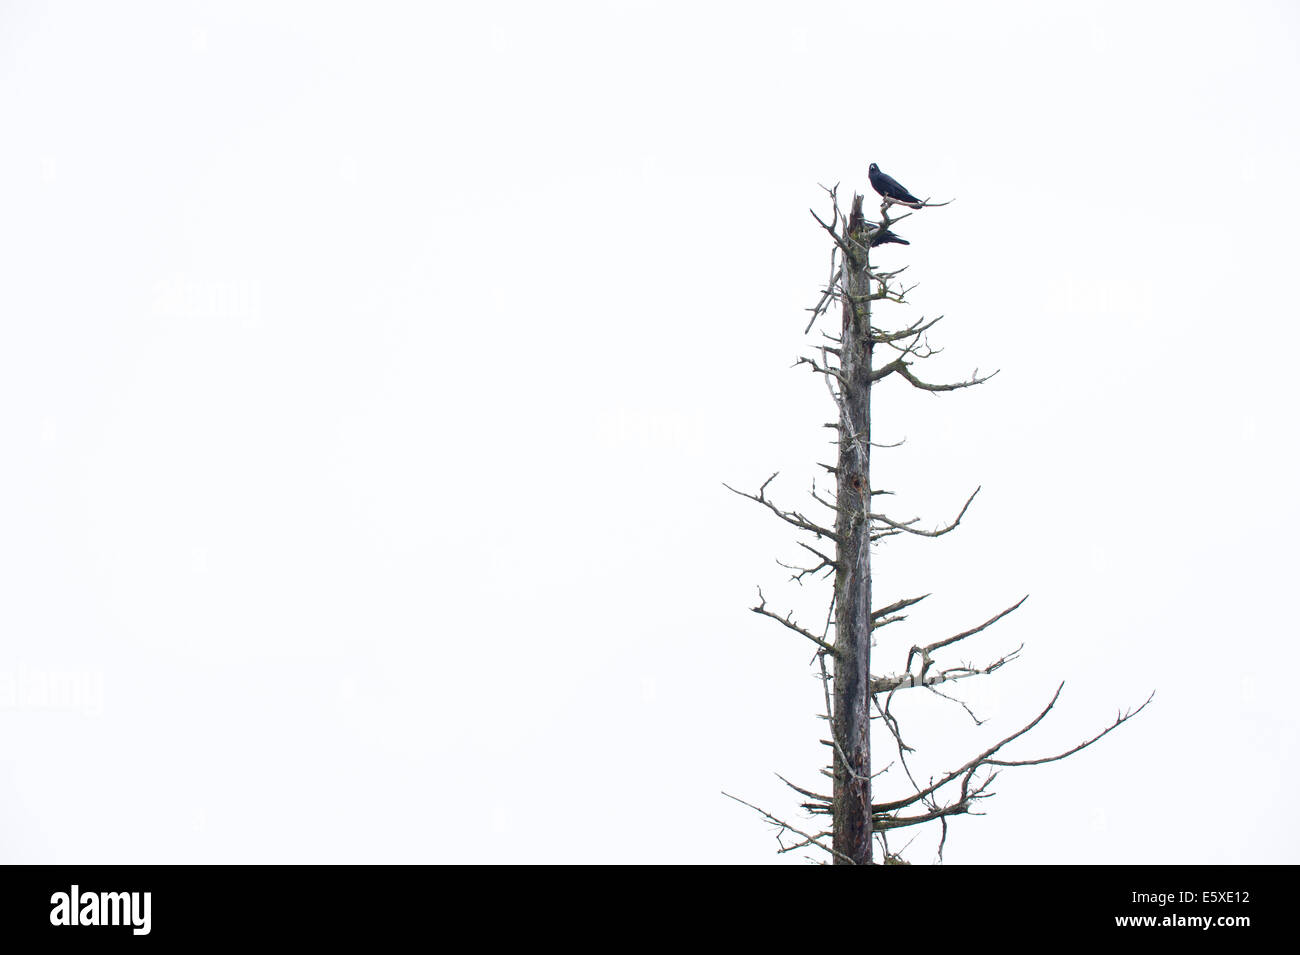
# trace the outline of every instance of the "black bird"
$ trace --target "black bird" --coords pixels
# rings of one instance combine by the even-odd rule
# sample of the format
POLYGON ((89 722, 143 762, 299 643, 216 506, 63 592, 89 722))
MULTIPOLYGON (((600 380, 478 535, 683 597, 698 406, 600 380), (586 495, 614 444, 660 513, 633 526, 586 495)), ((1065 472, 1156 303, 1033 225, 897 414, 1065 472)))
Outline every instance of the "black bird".
POLYGON ((873 248, 880 245, 894 243, 906 245, 910 245, 909 241, 900 237, 888 229, 882 229, 876 223, 866 222, 868 229, 875 230, 870 234, 869 247, 873 248))
POLYGON ((870 184, 877 193, 884 197, 919 208, 923 203, 912 194, 896 180, 880 171, 876 163, 871 163, 869 170, 869 176, 870 184))

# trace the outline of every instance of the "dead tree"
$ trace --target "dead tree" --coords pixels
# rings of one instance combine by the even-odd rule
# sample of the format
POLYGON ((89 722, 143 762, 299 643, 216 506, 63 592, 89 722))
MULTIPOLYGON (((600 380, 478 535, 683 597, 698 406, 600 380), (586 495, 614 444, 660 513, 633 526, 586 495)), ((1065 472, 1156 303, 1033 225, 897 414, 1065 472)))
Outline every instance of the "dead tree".
POLYGON ((935 353, 927 335, 942 318, 919 319, 892 329, 876 321, 877 305, 906 305, 909 290, 899 278, 904 269, 880 270, 870 262, 873 247, 895 239, 890 228, 918 211, 948 203, 882 201, 878 223, 865 219, 863 195, 855 194, 847 217, 840 208, 836 187, 828 190, 831 208, 827 219, 812 213, 831 243, 831 270, 804 334, 838 315, 837 328, 818 328, 819 340, 797 363, 824 379, 834 406, 838 451, 835 465, 822 464, 837 486, 833 498, 812 487, 815 517, 778 505, 767 495, 775 473, 753 493, 727 488, 760 504, 808 538, 797 542, 814 560, 792 569, 796 581, 820 575, 835 580, 825 623, 819 634, 769 607, 761 591, 753 612, 773 619, 812 644, 823 689, 829 733, 831 793, 793 785, 814 822, 799 828, 751 804, 780 830, 781 852, 811 847, 822 850, 837 864, 902 863, 888 843, 891 831, 935 822, 940 826, 939 857, 947 836, 947 822, 993 794, 989 787, 1002 768, 1058 761, 1096 742, 1147 706, 1120 713, 1103 731, 1062 753, 1008 760, 1002 750, 1036 727, 1058 702, 1064 683, 1034 718, 954 769, 917 782, 908 764, 909 747, 890 704, 898 692, 919 689, 946 696, 939 685, 995 672, 1018 656, 1022 646, 980 665, 945 661, 946 652, 1021 607, 1024 597, 977 626, 945 638, 911 646, 899 673, 876 673, 872 665, 873 632, 906 619, 905 611, 930 595, 910 596, 877 606, 872 593, 873 544, 899 534, 939 537, 957 529, 979 490, 972 493, 952 522, 926 530, 917 518, 901 519, 876 506, 883 493, 871 484, 872 428, 872 389, 891 378, 928 393, 950 392, 983 384, 997 372, 952 383, 931 383, 914 368, 935 353), (897 754, 897 762, 873 773, 873 744, 888 743, 897 754), (876 793, 889 782, 898 792, 876 793), (897 204, 913 210, 893 216, 897 204))

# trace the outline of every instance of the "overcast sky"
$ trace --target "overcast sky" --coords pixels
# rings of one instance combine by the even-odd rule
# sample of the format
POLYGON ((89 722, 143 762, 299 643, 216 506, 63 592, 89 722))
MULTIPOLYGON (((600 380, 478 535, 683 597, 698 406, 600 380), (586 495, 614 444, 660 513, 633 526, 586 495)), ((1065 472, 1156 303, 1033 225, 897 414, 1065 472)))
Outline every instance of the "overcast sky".
MULTIPOLYGON (((721 486, 761 484, 799 509, 829 455, 825 386, 794 363, 830 254, 808 208, 828 208, 821 184, 862 191, 873 160, 919 195, 956 201, 899 224, 911 244, 878 251, 920 285, 881 322, 941 314, 933 379, 1001 369, 982 389, 933 397, 887 381, 876 397, 876 436, 907 443, 877 459, 897 517, 940 523, 983 486, 959 532, 937 541, 887 541, 876 554, 878 600, 933 592, 905 624, 882 631, 873 665, 897 670, 909 646, 970 627, 1029 593, 1024 607, 956 656, 980 662, 1026 643, 1022 659, 964 693, 984 727, 944 700, 899 701, 922 773, 943 772, 1034 716, 1065 680, 1058 709, 1012 758, 1066 749, 1157 691, 1141 717, 1067 763, 1004 772, 982 816, 953 821, 945 862, 1255 863, 1297 861, 1297 673, 1296 222, 1300 220, 1300 12, 1290 3, 854 3, 32 4, 0 5, 0 789, 0 860, 29 863, 387 861, 780 863, 772 830, 723 790, 798 821, 797 802, 773 774, 823 789, 820 696, 806 644, 747 610, 761 584, 771 604, 815 623, 827 592, 784 582, 799 551, 783 524, 721 486)), ((924 833, 908 855, 934 862, 934 834, 924 833)))

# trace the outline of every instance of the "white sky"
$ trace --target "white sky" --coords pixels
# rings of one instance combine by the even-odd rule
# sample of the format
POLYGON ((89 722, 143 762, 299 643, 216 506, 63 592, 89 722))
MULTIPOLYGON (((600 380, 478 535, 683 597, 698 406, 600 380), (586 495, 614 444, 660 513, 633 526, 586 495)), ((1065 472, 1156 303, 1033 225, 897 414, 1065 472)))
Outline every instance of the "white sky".
MULTIPOLYGON (((978 661, 1027 642, 1024 658, 966 696, 989 723, 975 736, 958 708, 904 700, 910 736, 938 772, 1033 716, 1065 678, 1059 709, 1014 757, 1069 747, 1157 689, 1154 707, 1094 749, 1057 766, 1005 772, 984 817, 953 822, 947 862, 1294 863, 1297 718, 1288 677, 1297 671, 1295 308, 1300 14, 1293 4, 885 4, 837 4, 6 4, 0 8, 0 813, 0 860, 18 862, 436 861, 777 862, 770 830, 722 790, 798 818, 774 772, 818 789, 820 692, 804 645, 746 610, 761 583, 771 603, 814 621, 825 592, 781 585, 795 538, 720 482, 754 487, 780 469, 772 489, 796 507, 828 454, 824 386, 792 364, 829 255, 808 207, 826 208, 818 182, 863 190, 871 160, 919 194, 958 200, 899 225, 913 245, 881 250, 921 283, 898 321, 944 312, 932 378, 1003 369, 979 391, 931 398, 889 382, 877 396, 877 436, 909 442, 879 459, 900 516, 938 522, 984 486, 960 532, 937 542, 891 541, 877 553, 879 599, 934 591, 906 624, 882 631, 876 660, 975 624, 1030 592, 1028 603, 969 649, 978 661)), ((933 859, 933 838, 920 836, 913 860, 933 859)))

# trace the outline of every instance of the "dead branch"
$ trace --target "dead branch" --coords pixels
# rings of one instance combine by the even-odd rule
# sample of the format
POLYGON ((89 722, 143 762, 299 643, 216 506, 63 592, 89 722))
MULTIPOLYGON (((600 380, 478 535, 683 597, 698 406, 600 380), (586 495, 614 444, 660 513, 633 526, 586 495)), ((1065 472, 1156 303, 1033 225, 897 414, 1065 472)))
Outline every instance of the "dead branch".
MULTIPOLYGON (((834 225, 829 225, 820 218, 815 211, 809 208, 809 212, 818 223, 832 238, 841 251, 847 255, 852 254, 848 245, 836 229, 834 225)), ((838 216, 838 209, 836 209, 836 219, 838 216)))
POLYGON ((1118 712, 1115 721, 1109 726, 1091 738, 1064 752, 1051 756, 1032 759, 1015 761, 999 760, 987 760, 985 765, 997 765, 1009 767, 1036 765, 1057 761, 1067 758, 1096 742, 1130 719, 1137 715, 1154 699, 1155 691, 1152 691, 1144 703, 1135 710, 1131 709, 1123 712, 1118 712))
POLYGON ((782 845, 778 853, 784 853, 809 845, 819 848, 835 857, 839 858, 849 864, 856 864, 852 858, 828 845, 820 840, 832 834, 828 832, 822 832, 815 836, 805 832, 758 807, 723 790, 722 794, 757 812, 774 825, 780 827, 777 835, 778 843, 782 845), (803 838, 804 842, 794 845, 786 846, 779 841, 783 831, 788 831, 803 838))
POLYGON ((883 514, 871 513, 867 515, 868 519, 883 524, 896 531, 927 537, 937 537, 945 535, 955 529, 960 523, 975 496, 979 493, 981 487, 977 487, 964 505, 956 518, 948 525, 929 531, 918 529, 913 526, 920 518, 914 518, 908 521, 900 522, 895 521, 883 514))
POLYGON ((779 774, 774 774, 787 786, 796 792, 808 798, 820 803, 830 804, 833 800, 831 796, 817 793, 800 787, 789 781, 779 774))
POLYGON ((968 664, 962 664, 940 670, 934 673, 928 673, 928 665, 919 673, 908 672, 904 674, 872 678, 872 693, 891 692, 895 690, 921 687, 932 688, 942 683, 975 676, 989 675, 1008 663, 1018 658, 1023 648, 1022 644, 1014 650, 1002 656, 983 667, 974 667, 968 664))
POLYGON ((892 374, 897 374, 918 389, 933 392, 941 392, 957 390, 983 384, 998 374, 998 370, 980 378, 976 369, 970 380, 955 383, 933 384, 922 381, 913 374, 903 355, 876 369, 873 369, 870 376, 873 383, 880 381, 892 374))
POLYGON ((872 611, 872 618, 883 617, 892 614, 907 607, 912 606, 926 599, 931 594, 927 593, 917 597, 907 598, 901 599, 884 607, 872 611))
POLYGON ((905 339, 927 331, 945 317, 941 315, 927 322, 921 319, 907 328, 891 332, 887 332, 876 329, 871 330, 872 341, 877 344, 894 342, 905 339))
POLYGON ((965 639, 984 630, 1019 608, 1029 598, 1027 594, 1017 602, 976 627, 922 647, 914 646, 909 653, 906 669, 910 670, 914 655, 920 654, 927 667, 932 653, 937 650, 965 639))
POLYGON ((845 380, 839 369, 833 368, 826 364, 820 365, 813 359, 807 356, 800 356, 796 361, 793 367, 797 367, 804 364, 811 366, 814 372, 827 376, 828 379, 833 378, 841 384, 845 384, 845 380))
POLYGON ((1013 766, 1034 765, 1061 760, 1093 744, 1144 710, 1154 697, 1154 691, 1141 706, 1118 714, 1114 722, 1095 736, 1066 751, 1052 756, 1016 761, 999 760, 991 758, 1006 745, 1026 734, 1045 718, 1055 705, 1065 684, 1062 682, 1047 705, 1034 719, 1018 730, 992 746, 957 769, 944 775, 941 779, 915 794, 902 799, 873 806, 873 812, 882 813, 894 812, 927 797, 947 785, 961 778, 964 799, 970 782, 976 771, 985 766, 1013 766))
POLYGON ((760 605, 750 608, 752 612, 771 618, 814 643, 824 650, 834 652, 833 646, 809 631, 803 628, 793 621, 792 612, 784 617, 767 609, 764 597, 759 587, 760 605))
POLYGON ((912 213, 907 213, 892 220, 888 219, 888 208, 897 205, 916 210, 941 207, 951 204, 954 200, 949 200, 942 202, 934 202, 927 198, 916 203, 883 196, 882 208, 881 206, 882 216, 888 221, 899 221, 912 213))
POLYGON ((817 524, 796 511, 783 511, 765 497, 765 488, 778 476, 779 472, 774 472, 761 486, 757 495, 738 490, 723 482, 724 487, 736 494, 761 504, 768 508, 784 521, 798 528, 812 533, 819 537, 824 537, 834 541, 838 540, 835 531, 817 524))
MULTIPOLYGON (((985 721, 978 718, 968 704, 954 696, 950 696, 933 686, 926 686, 927 691, 934 695, 959 705, 970 717, 976 726, 982 726, 985 721)), ((1019 649, 1014 654, 1003 658, 995 663, 987 672, 991 672, 1019 654, 1019 649)))

